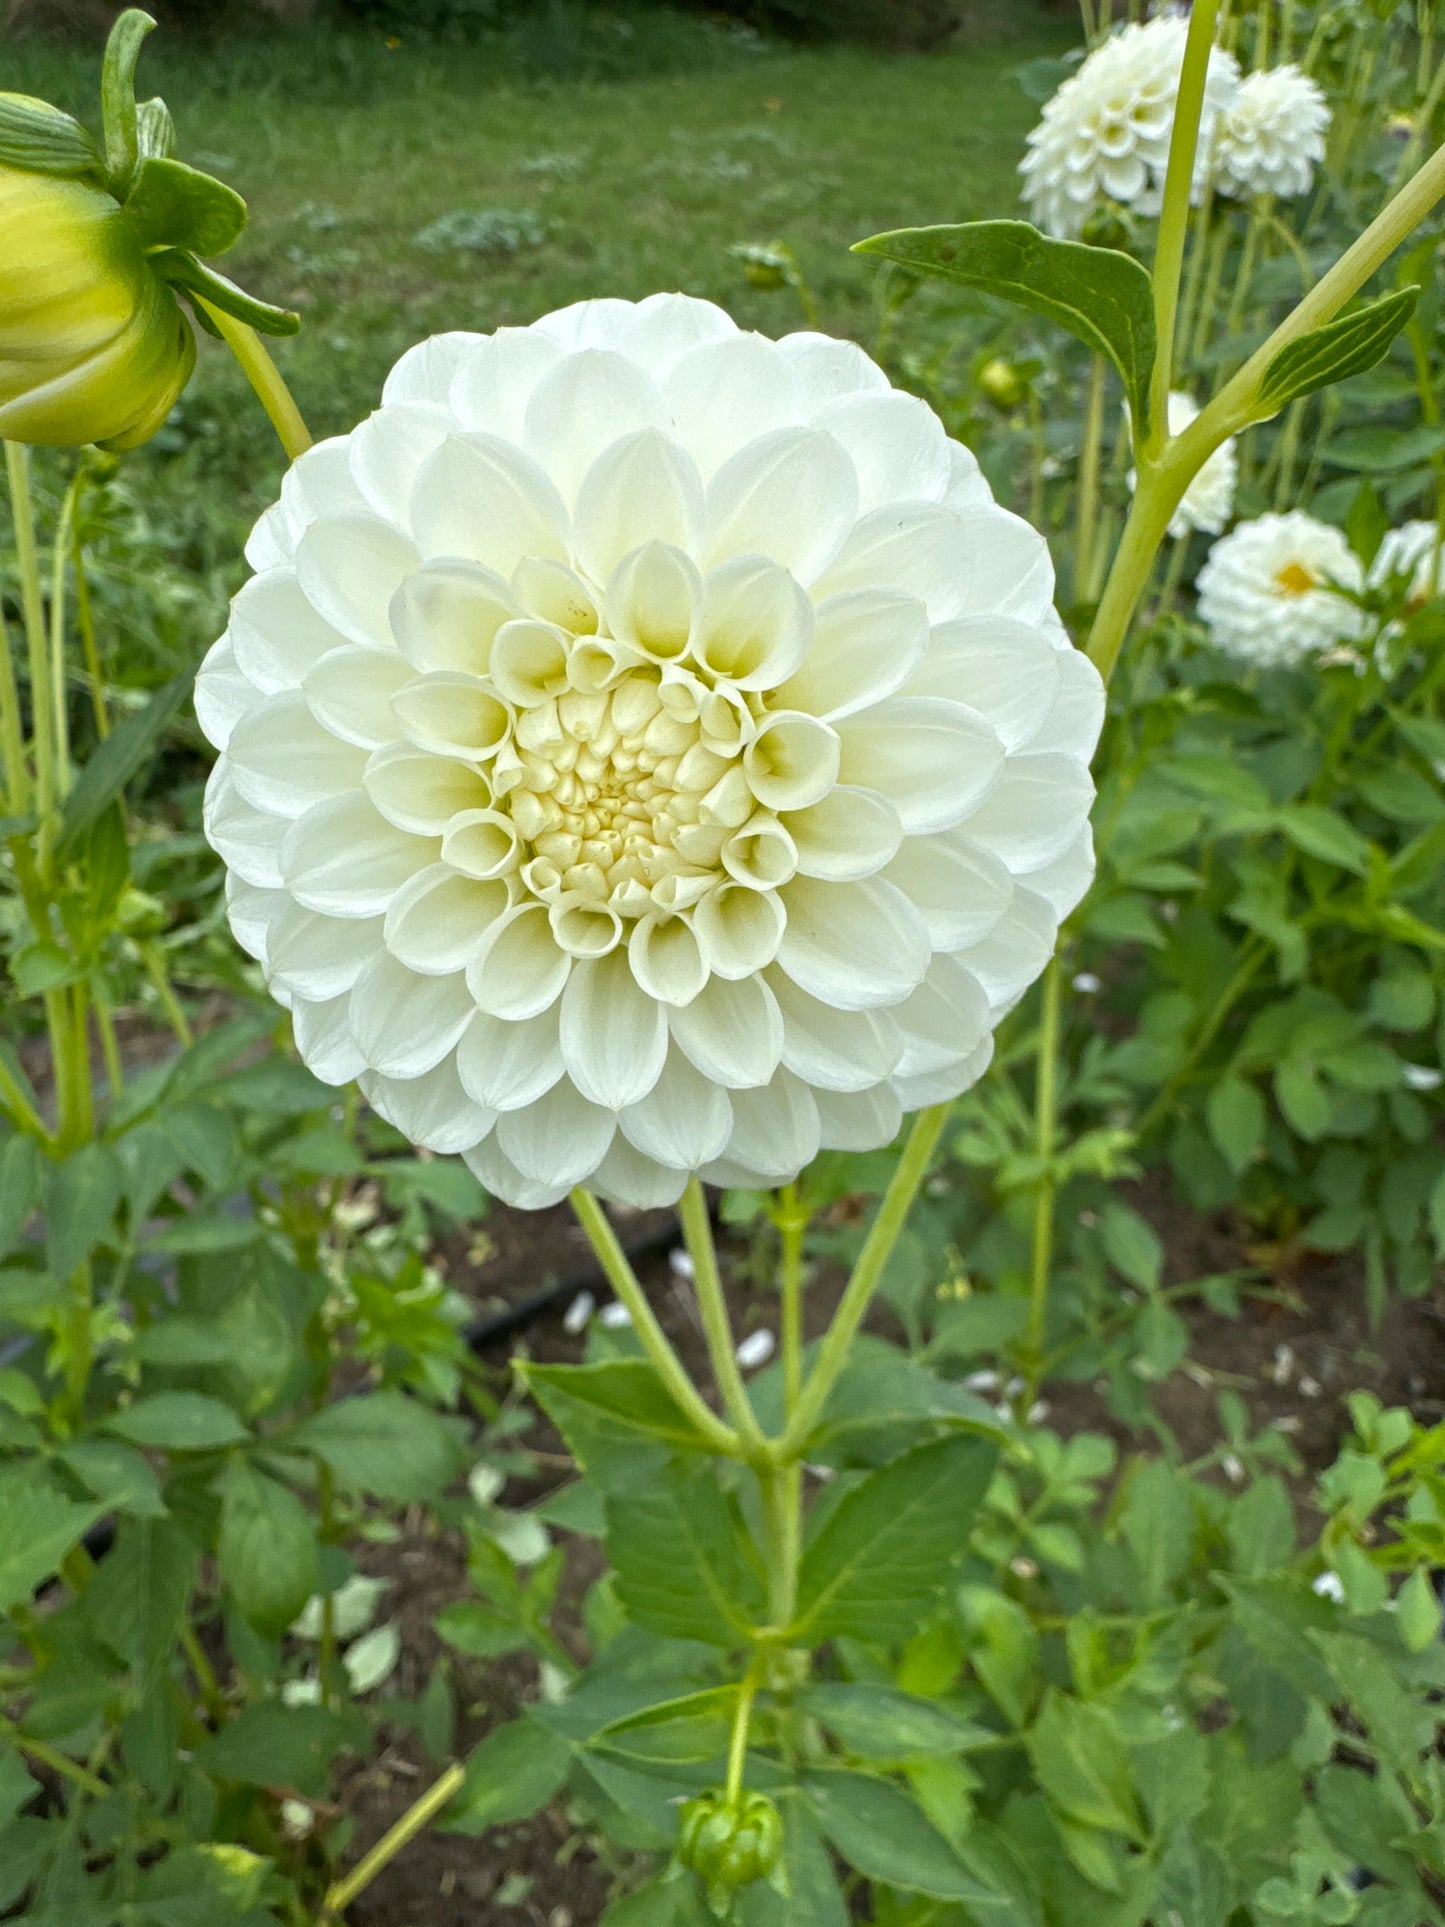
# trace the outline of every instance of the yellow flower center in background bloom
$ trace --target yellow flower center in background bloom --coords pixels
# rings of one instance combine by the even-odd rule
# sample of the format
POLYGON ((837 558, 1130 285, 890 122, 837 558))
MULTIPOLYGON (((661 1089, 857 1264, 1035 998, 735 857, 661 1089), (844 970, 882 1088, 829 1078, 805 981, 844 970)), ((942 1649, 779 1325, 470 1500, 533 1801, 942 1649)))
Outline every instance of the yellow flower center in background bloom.
POLYGON ((1282 592, 1289 595, 1306 595, 1319 586, 1320 578, 1304 564, 1295 559, 1286 564, 1276 573, 1275 582, 1282 592))

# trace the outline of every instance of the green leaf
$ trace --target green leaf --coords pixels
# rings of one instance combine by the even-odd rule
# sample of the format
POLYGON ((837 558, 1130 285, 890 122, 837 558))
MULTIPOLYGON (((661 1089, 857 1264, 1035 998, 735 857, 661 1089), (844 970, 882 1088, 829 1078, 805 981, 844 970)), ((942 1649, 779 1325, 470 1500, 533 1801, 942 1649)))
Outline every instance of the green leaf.
POLYGON ((157 690, 144 707, 121 721, 91 755, 66 799, 56 854, 62 859, 73 854, 78 841, 148 759, 166 727, 190 693, 196 671, 190 667, 157 690))
POLYGON ((1305 1139, 1312 1142, 1321 1137, 1328 1127, 1333 1111, 1332 1099, 1313 1067, 1304 1063, 1288 1062, 1277 1067, 1273 1081, 1275 1096, 1287 1121, 1305 1139))
POLYGON ((1292 400, 1372 368, 1383 359, 1396 335, 1411 319, 1422 290, 1411 285, 1310 332, 1285 346, 1271 361, 1258 387, 1258 403, 1271 416, 1292 400))
MULTIPOLYGON (((200 263, 189 253, 180 249, 167 249, 152 255, 149 264, 172 286, 268 335, 289 336, 298 333, 300 322, 299 314, 270 305, 251 296, 226 277, 200 263)), ((215 327, 207 319, 206 324, 212 333, 215 327)))
POLYGON ((215 1397, 192 1391, 170 1391, 142 1398, 105 1421, 106 1429, 139 1446, 178 1451, 212 1450, 242 1442, 248 1435, 245 1427, 230 1407, 215 1397))
POLYGON ((34 1138, 17 1133, 8 1138, 0 1148, 0 1257, 9 1254, 18 1243, 29 1218, 39 1201, 41 1169, 39 1151, 34 1138))
POLYGON ((88 131, 77 121, 45 101, 17 93, 0 93, 0 164, 24 172, 65 178, 100 177, 105 166, 100 150, 88 131))
POLYGON ((783 1855, 778 1882, 762 1881, 742 1890, 733 1904, 739 1927, 848 1927, 849 1911, 831 1857, 802 1795, 791 1789, 779 1794, 777 1803, 784 1822, 783 1855))
POLYGON ((551 1366, 520 1363, 517 1368, 527 1385, 559 1430, 578 1463, 605 1488, 637 1466, 639 1447, 694 1453, 711 1449, 669 1393, 652 1366, 641 1360, 615 1360, 582 1366, 551 1366))
POLYGON ((528 1818, 551 1800, 565 1782, 572 1751, 565 1741, 536 1721, 524 1716, 492 1731, 468 1757, 464 1785, 439 1822, 440 1831, 477 1835, 492 1827, 528 1818))
POLYGON ((176 246, 206 257, 224 253, 238 240, 246 225, 247 211, 243 198, 220 181, 177 160, 152 156, 142 160, 123 206, 146 250, 176 246))
POLYGON ((1369 841, 1334 811, 1320 805, 1292 804, 1284 807, 1278 812, 1278 820, 1287 837, 1303 852, 1362 876, 1369 872, 1372 846, 1369 841))
POLYGON ((82 1439, 62 1448, 56 1456, 107 1508, 141 1517, 164 1517, 167 1510, 155 1472, 140 1452, 119 1442, 101 1439, 82 1439))
POLYGON ((710 1688, 662 1702, 604 1725, 593 1743, 636 1757, 664 1762, 699 1763, 716 1759, 727 1753, 738 1699, 738 1687, 731 1685, 710 1688))
POLYGON ((199 1550, 174 1519, 132 1518, 124 1522, 115 1545, 100 1565, 84 1597, 85 1612, 97 1639, 127 1662, 141 1691, 148 1693, 172 1656, 190 1602, 199 1562, 199 1550))
POLYGON ((1445 429, 1437 424, 1421 423, 1409 428, 1381 427, 1363 427, 1342 431, 1327 444, 1327 459, 1338 466, 1365 473, 1391 474, 1423 464, 1445 448, 1445 429))
POLYGON ((1143 1291, 1152 1293, 1157 1290, 1161 1281, 1164 1259, 1163 1245, 1153 1228, 1138 1212, 1111 1197, 1105 1204, 1101 1217, 1101 1236, 1105 1254, 1109 1262, 1122 1277, 1143 1291))
POLYGON ((999 1902, 998 1889, 978 1879, 902 1788, 892 1781, 848 1771, 818 1769, 806 1775, 801 1783, 821 1830, 845 1860, 868 1879, 939 1898, 988 1907, 999 1902))
POLYGON ((401 1392, 387 1390, 341 1400, 287 1433, 285 1449, 310 1451, 326 1461, 343 1485, 385 1498, 413 1502, 437 1496, 462 1467, 465 1458, 454 1426, 401 1392))
POLYGON ((710 1468, 678 1461, 662 1468, 643 1489, 607 1500, 607 1547, 615 1569, 617 1594, 638 1625, 670 1637, 698 1640, 728 1648, 746 1643, 766 1616, 765 1587, 734 1499, 722 1489, 710 1468))
POLYGON ((1428 1649, 1439 1636, 1441 1619, 1441 1604, 1427 1571, 1422 1567, 1411 1574, 1400 1591, 1397 1602, 1401 1637, 1410 1653, 1419 1653, 1428 1649))
POLYGON ((798 1694, 798 1705, 832 1732, 849 1750, 871 1760, 897 1762, 920 1757, 957 1755, 997 1739, 995 1731, 963 1718, 942 1705, 887 1686, 863 1683, 840 1682, 811 1685, 798 1694))
POLYGON ((797 1611, 790 1637, 796 1643, 814 1644, 844 1634, 899 1645, 916 1629, 965 1549, 972 1516, 990 1480, 998 1452, 990 1442, 970 1437, 951 1437, 920 1445, 863 1479, 840 1499, 806 1548, 800 1567, 797 1611))
POLYGON ((365 1722, 315 1706, 290 1708, 274 1700, 257 1702, 244 1710, 194 1752, 195 1763, 215 1778, 244 1785, 290 1789, 310 1798, 322 1797, 328 1789, 330 1763, 343 1746, 366 1744, 365 1722))
POLYGON ((456 1650, 471 1657, 490 1658, 517 1650, 528 1644, 528 1632, 520 1620, 476 1600, 462 1600, 445 1607, 437 1616, 434 1625, 436 1633, 456 1650))
POLYGON ((72 1502, 31 1467, 0 1471, 0 1613, 28 1602, 35 1589, 56 1570, 66 1555, 104 1511, 100 1504, 72 1502))
POLYGON ((50 1270, 59 1279, 68 1280, 81 1264, 110 1234, 122 1194, 122 1172, 114 1148, 100 1141, 90 1141, 50 1170, 47 1191, 47 1257, 50 1270))
POLYGON ((222 1485, 222 1503, 217 1554, 221 1576, 238 1610, 250 1625, 266 1637, 280 1637, 320 1586, 317 1539, 310 1512, 290 1488, 250 1467, 239 1455, 228 1463, 222 1485))
POLYGON ((1242 1077, 1227 1074, 1211 1089, 1206 1106, 1206 1115, 1211 1138, 1236 1176, 1244 1169, 1264 1140, 1268 1109, 1258 1089, 1242 1077))
POLYGON ((912 270, 994 294, 1055 321, 1111 360, 1123 380, 1137 434, 1149 426, 1149 388, 1157 350, 1152 280, 1140 263, 1122 252, 1046 237, 1025 221, 997 220, 888 232, 855 244, 854 252, 878 255, 912 270))
POLYGON ((1082 1827, 1116 1833, 1141 1842, 1146 1835, 1130 1761, 1115 1715, 1104 1706, 1070 1697, 1051 1687, 1047 1690, 1039 1715, 1025 1741, 1040 1786, 1065 1818, 1082 1827))

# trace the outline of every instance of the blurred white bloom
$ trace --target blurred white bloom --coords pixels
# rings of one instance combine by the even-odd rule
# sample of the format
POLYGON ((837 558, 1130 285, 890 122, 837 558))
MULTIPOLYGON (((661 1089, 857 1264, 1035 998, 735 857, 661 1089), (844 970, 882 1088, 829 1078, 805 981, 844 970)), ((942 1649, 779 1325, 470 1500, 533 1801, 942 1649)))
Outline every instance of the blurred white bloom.
MULTIPOLYGON (((371 1624, 380 1600, 389 1588, 389 1581, 356 1572, 332 1594, 333 1631, 339 1640, 353 1638, 371 1624)), ((290 1629, 295 1637, 317 1641, 322 1636, 324 1603, 322 1595, 313 1595, 290 1629)))
POLYGON ((1358 590, 1363 580, 1361 567, 1341 531, 1297 510, 1282 514, 1269 514, 1242 524, 1213 546, 1197 581, 1199 614, 1216 646, 1235 657, 1262 666, 1289 665, 1361 634, 1361 611, 1329 584, 1358 590))
POLYGON ((506 1476, 498 1467, 482 1462, 473 1467, 467 1478, 468 1489, 473 1503, 484 1511, 491 1506, 505 1486, 506 1476))
POLYGON ((1312 1583, 1312 1591, 1319 1596, 1335 1603, 1343 1603, 1345 1596, 1344 1585, 1338 1574, 1332 1570, 1325 1570, 1312 1583))
POLYGON ((1406 578, 1406 610, 1410 613, 1440 594, 1445 586, 1445 554, 1442 550, 1439 524, 1432 520, 1414 520, 1385 533, 1370 568, 1367 581, 1371 587, 1385 587, 1395 578, 1406 578))
POLYGON ((639 1207, 675 1201, 691 1170, 718 1184, 770 1186, 793 1177, 823 1147, 864 1150, 890 1141, 904 1111, 955 1096, 988 1064, 994 1026, 1039 973, 1092 874, 1089 760, 1100 728, 1103 689, 1053 613, 1053 571, 1043 537, 995 503, 974 459, 853 345, 805 333, 777 342, 743 332, 716 306, 680 296, 586 302, 525 328, 435 337, 401 359, 368 421, 300 457, 247 547, 255 568, 198 683, 197 714, 221 754, 207 792, 206 830, 227 864, 231 925, 293 1017, 299 1051, 326 1082, 357 1080, 371 1105, 419 1145, 464 1156, 489 1190, 525 1208, 554 1203, 580 1182, 639 1207))
MULTIPOLYGON (((1206 461, 1190 483, 1169 525, 1168 533, 1177 539, 1197 530, 1218 535, 1232 516, 1237 476, 1236 442, 1231 436, 1206 461)), ((1176 391, 1170 393, 1168 407, 1168 429, 1171 437, 1176 437, 1192 424, 1201 410, 1188 394, 1176 391)), ((1131 470, 1127 479, 1132 492, 1136 484, 1136 471, 1131 470)))
POLYGON ((745 1371, 755 1369, 767 1363, 776 1350, 776 1340, 771 1330, 762 1327, 747 1335, 736 1347, 736 1360, 745 1371))
POLYGON ((1241 200, 1262 193, 1288 198, 1305 194, 1312 184, 1315 167, 1325 158, 1325 138, 1332 114, 1318 85, 1295 64, 1246 75, 1219 120, 1213 152, 1215 191, 1241 200))
MULTIPOLYGON (((1040 122, 1027 138, 1029 151, 1021 165, 1024 198, 1036 223, 1058 238, 1076 238, 1093 210, 1108 199, 1148 216, 1159 212, 1188 28, 1186 18, 1163 16, 1147 22, 1126 25, 1096 48, 1045 105, 1040 122)), ((1210 59, 1194 182, 1196 196, 1204 189, 1218 116, 1227 108, 1239 85, 1239 66, 1232 55, 1216 47, 1210 59)))
POLYGON ((1438 1089, 1445 1081, 1445 1074, 1439 1067, 1406 1063, 1402 1067, 1402 1076, 1407 1087, 1418 1092, 1428 1092, 1438 1089))
POLYGON ((366 1633, 352 1644, 343 1655, 343 1663, 352 1692, 359 1696, 377 1689, 390 1678, 400 1657, 401 1643, 399 1630, 395 1623, 387 1622, 366 1633))

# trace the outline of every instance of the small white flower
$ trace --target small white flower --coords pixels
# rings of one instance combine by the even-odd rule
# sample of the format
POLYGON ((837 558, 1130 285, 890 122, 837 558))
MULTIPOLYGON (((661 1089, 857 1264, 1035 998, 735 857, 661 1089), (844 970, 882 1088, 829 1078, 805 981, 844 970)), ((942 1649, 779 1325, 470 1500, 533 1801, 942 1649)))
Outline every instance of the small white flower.
POLYGON ((500 1494, 506 1483, 506 1476, 498 1467, 485 1463, 478 1463, 472 1469, 467 1478, 468 1489, 473 1502, 482 1510, 489 1508, 500 1494))
POLYGON ((1419 1092, 1429 1092, 1440 1088, 1445 1081, 1445 1074, 1439 1067, 1407 1063, 1402 1065, 1402 1078, 1409 1089, 1419 1092))
POLYGON ((206 829, 227 864, 231 926, 289 1009, 301 1056, 327 1082, 357 1080, 371 1105, 420 1146, 464 1156, 490 1192, 529 1209, 556 1202, 578 1183, 636 1207, 675 1202, 691 1171, 730 1187, 787 1182, 823 1147, 863 1151, 891 1141, 905 1111, 957 1096, 989 1063, 994 1026, 1040 972, 1092 873, 1089 763, 1102 719, 1102 685, 1053 612, 1053 572, 1044 538, 995 503, 974 457, 853 345, 806 332, 772 342, 699 300, 585 302, 524 328, 435 337, 401 359, 368 421, 300 457, 247 547, 258 574, 242 590, 198 683, 197 714, 221 753, 207 793, 206 829))
POLYGON ((1358 590, 1364 575, 1342 532, 1297 510, 1282 514, 1268 514, 1239 526, 1213 546, 1198 579, 1198 612, 1215 644, 1230 655, 1261 666, 1291 665, 1361 634, 1361 612, 1330 584, 1358 590))
POLYGON ((1370 587, 1383 587, 1402 577, 1407 584, 1405 601, 1406 611, 1411 613, 1440 594, 1445 586, 1445 551, 1442 547, 1440 527, 1434 520, 1413 520, 1385 533, 1370 567, 1368 579, 1370 587))
POLYGON ((613 1301, 603 1306, 598 1316, 600 1325, 608 1329, 624 1329, 631 1326, 633 1322, 632 1315, 627 1306, 618 1301, 613 1301))
POLYGON ((572 1300, 563 1319, 563 1328, 570 1335, 576 1335, 583 1331, 596 1311, 596 1299, 590 1291, 583 1291, 572 1300))
MULTIPOLYGON (((1159 212, 1188 28, 1187 19, 1163 15, 1149 22, 1128 24, 1097 47, 1045 105, 1040 122, 1027 138, 1029 151, 1021 165, 1024 198, 1036 223, 1058 238, 1075 238, 1098 205, 1109 200, 1150 216, 1159 212)), ((1230 103, 1239 84, 1239 68, 1232 55, 1216 47, 1210 59, 1194 184, 1196 196, 1203 190, 1218 116, 1230 103)))
POLYGON ((736 1347, 736 1360, 744 1370, 751 1370, 766 1364, 773 1355, 776 1348, 776 1340, 772 1331, 764 1327, 747 1335, 736 1347))
POLYGON ((1214 179, 1217 193, 1242 200, 1262 193, 1291 199, 1309 191, 1316 166, 1325 158, 1325 137, 1332 113, 1317 83, 1293 63, 1245 76, 1219 120, 1213 150, 1214 179))
MULTIPOLYGON (((1236 440, 1228 438, 1204 463, 1190 483, 1169 525, 1168 534, 1179 539, 1194 530, 1219 535, 1232 515, 1237 477, 1236 440)), ((1191 397, 1181 391, 1170 392, 1168 407, 1168 429, 1170 437, 1177 437, 1196 420, 1201 410, 1191 397)), ((1130 470, 1128 480, 1131 491, 1136 487, 1137 471, 1130 470)))
POLYGON ((1344 1585, 1338 1574, 1332 1570, 1325 1570, 1312 1583, 1312 1591, 1317 1595, 1338 1604, 1343 1603, 1345 1596, 1344 1585))

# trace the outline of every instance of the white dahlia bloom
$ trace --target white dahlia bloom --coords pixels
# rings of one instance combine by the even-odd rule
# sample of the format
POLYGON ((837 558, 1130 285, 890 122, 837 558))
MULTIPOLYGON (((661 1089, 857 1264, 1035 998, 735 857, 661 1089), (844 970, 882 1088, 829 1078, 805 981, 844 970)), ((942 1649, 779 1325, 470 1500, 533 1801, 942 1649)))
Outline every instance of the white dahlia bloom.
POLYGON ((1312 185, 1315 167, 1325 158, 1325 137, 1332 113, 1317 83, 1293 63, 1247 75, 1218 121, 1213 151, 1214 180, 1217 193, 1242 200, 1262 193, 1291 199, 1306 193, 1312 185))
POLYGON ((1414 520, 1387 532, 1382 539, 1368 573, 1370 587, 1384 587, 1400 577, 1406 580, 1405 608, 1409 614, 1445 592, 1445 553, 1442 549, 1440 528, 1434 520, 1414 520))
POLYGON ((1198 611, 1214 643, 1227 653, 1260 666, 1288 665, 1361 635, 1361 610, 1336 589, 1357 590, 1363 585, 1362 567, 1340 531, 1298 510, 1283 514, 1268 514, 1239 526, 1213 546, 1197 581, 1198 611))
MULTIPOLYGON (((1169 524, 1168 533, 1177 539, 1195 530, 1219 535, 1232 515, 1237 479, 1236 439, 1230 437, 1208 458, 1191 482, 1169 524)), ((1168 400, 1168 430, 1171 437, 1177 437, 1196 420, 1201 410, 1189 395, 1175 390, 1168 400)), ((1131 493, 1136 486, 1137 474, 1131 469, 1128 479, 1131 493)))
MULTIPOLYGON (((1159 212, 1188 30, 1188 20, 1170 15, 1127 25, 1100 44, 1045 105, 1040 122, 1028 136, 1028 152, 1021 165, 1024 198, 1036 223, 1058 238, 1076 238, 1099 203, 1109 199, 1148 216, 1159 212)), ((1196 197, 1204 188, 1218 119, 1237 90, 1240 69, 1232 54, 1216 47, 1210 58, 1194 183, 1196 197)))
POLYGON ((539 1207, 584 1182, 632 1204, 675 1200, 691 1171, 727 1184, 789 1180, 823 1147, 862 1149, 890 1141, 905 1110, 955 1096, 988 1064, 994 1025, 1040 971, 1092 872, 1089 761, 1103 716, 1100 679, 1057 622, 1044 539, 994 502, 974 459, 853 345, 804 332, 778 342, 741 332, 719 308, 682 296, 586 302, 523 328, 435 337, 402 357, 368 421, 300 457, 247 547, 254 569, 197 684, 201 725, 222 752, 207 791, 206 829, 227 864, 231 925, 292 1014, 301 1055, 326 1082, 357 1080, 370 1103, 416 1143, 464 1156, 491 1191, 539 1207))

